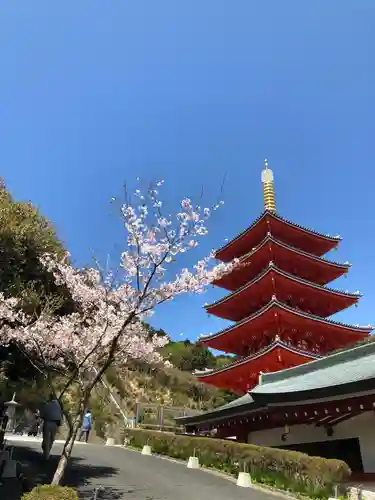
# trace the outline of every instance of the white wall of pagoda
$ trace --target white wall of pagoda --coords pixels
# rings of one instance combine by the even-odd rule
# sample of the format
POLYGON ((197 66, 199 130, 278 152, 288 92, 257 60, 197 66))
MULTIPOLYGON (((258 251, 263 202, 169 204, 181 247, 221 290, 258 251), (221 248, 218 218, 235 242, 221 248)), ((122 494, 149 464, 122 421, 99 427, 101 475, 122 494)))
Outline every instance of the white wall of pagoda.
POLYGON ((364 472, 369 473, 375 473, 375 411, 369 411, 338 424, 334 429, 334 436, 328 437, 323 427, 316 427, 313 425, 300 425, 290 426, 290 431, 286 442, 282 441, 281 437, 284 432, 284 428, 278 428, 253 432, 248 435, 248 443, 264 446, 275 447, 287 445, 316 442, 323 442, 340 439, 359 438, 364 472))

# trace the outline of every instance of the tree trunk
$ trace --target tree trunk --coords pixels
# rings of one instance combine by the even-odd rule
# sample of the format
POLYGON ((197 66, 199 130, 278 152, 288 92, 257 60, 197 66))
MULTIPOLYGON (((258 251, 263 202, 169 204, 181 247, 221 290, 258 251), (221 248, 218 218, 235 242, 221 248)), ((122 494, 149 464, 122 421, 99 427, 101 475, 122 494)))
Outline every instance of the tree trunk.
POLYGON ((72 452, 73 447, 78 433, 81 427, 81 418, 79 418, 74 422, 72 431, 69 434, 64 446, 62 454, 61 454, 59 462, 55 472, 51 484, 54 485, 59 485, 62 481, 67 464, 72 452))

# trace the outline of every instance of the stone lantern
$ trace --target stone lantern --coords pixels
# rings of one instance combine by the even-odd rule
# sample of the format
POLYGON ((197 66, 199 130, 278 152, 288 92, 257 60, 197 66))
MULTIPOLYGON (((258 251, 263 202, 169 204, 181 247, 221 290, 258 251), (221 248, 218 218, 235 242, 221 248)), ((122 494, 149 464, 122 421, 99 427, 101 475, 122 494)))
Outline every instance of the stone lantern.
POLYGON ((14 393, 12 398, 13 399, 9 401, 4 403, 4 405, 6 408, 5 414, 7 415, 8 419, 7 429, 5 429, 9 432, 13 432, 15 429, 15 417, 16 409, 20 406, 21 406, 15 399, 16 393, 14 393))

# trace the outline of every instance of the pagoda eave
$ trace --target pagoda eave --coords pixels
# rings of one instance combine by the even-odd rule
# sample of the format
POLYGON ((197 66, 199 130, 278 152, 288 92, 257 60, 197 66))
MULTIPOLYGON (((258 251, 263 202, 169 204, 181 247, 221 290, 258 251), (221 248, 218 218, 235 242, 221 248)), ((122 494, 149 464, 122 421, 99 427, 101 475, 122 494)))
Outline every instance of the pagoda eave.
POLYGON ((253 279, 263 271, 271 261, 279 268, 289 273, 318 284, 325 285, 347 273, 351 266, 350 264, 342 264, 324 259, 295 248, 278 240, 271 235, 267 235, 265 239, 254 249, 241 258, 238 266, 232 271, 213 283, 216 286, 233 291, 241 287, 253 279))
POLYGON ((259 381, 259 375, 263 372, 274 372, 293 367, 320 358, 320 356, 315 354, 302 351, 287 345, 280 341, 275 341, 264 349, 239 361, 227 365, 214 371, 195 374, 199 380, 222 389, 230 390, 243 395, 257 385, 259 381))
POLYGON ((248 354, 250 349, 262 348, 265 344, 269 344, 277 334, 281 340, 291 342, 294 346, 305 345, 308 350, 313 351, 312 345, 319 347, 320 354, 326 354, 331 350, 339 349, 345 346, 368 338, 373 328, 372 326, 354 326, 315 316, 293 308, 276 300, 272 300, 259 311, 249 316, 243 320, 215 334, 205 337, 200 337, 199 343, 211 348, 228 353, 232 353, 242 356, 248 354))
POLYGON ((323 317, 332 315, 357 303, 361 295, 336 290, 321 286, 289 274, 271 264, 262 274, 238 290, 212 304, 205 306, 207 312, 222 318, 234 321, 240 321, 262 307, 274 298, 305 311, 323 317))
POLYGON ((339 237, 334 237, 322 234, 295 224, 291 222, 272 211, 265 211, 260 216, 252 225, 224 246, 215 252, 216 259, 226 262, 231 260, 236 257, 240 257, 248 253, 249 249, 256 247, 265 238, 268 233, 280 240, 302 250, 319 256, 323 255, 337 246, 342 239, 339 237))

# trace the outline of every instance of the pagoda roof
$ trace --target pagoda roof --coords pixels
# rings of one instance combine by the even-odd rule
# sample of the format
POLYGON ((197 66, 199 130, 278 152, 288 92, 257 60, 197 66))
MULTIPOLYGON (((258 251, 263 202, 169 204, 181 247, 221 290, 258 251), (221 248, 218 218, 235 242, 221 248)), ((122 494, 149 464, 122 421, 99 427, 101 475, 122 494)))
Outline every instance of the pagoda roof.
POLYGON ((312 359, 316 359, 320 357, 319 355, 298 349, 279 340, 275 339, 271 344, 256 353, 214 370, 194 373, 198 379, 221 388, 232 390, 235 392, 245 393, 251 388, 255 386, 258 382, 259 373, 266 371, 274 371, 282 369, 302 363, 306 363, 312 359))
POLYGON ((352 325, 320 317, 289 306, 274 298, 260 310, 252 314, 241 321, 214 334, 199 337, 199 342, 217 350, 243 355, 243 343, 247 341, 247 346, 262 340, 265 335, 265 327, 273 337, 282 330, 290 333, 291 328, 299 329, 295 338, 296 342, 301 336, 301 328, 312 335, 316 333, 318 337, 324 336, 324 344, 327 344, 327 351, 336 349, 338 345, 344 347, 349 343, 365 339, 373 329, 373 325, 363 326, 352 325), (290 325, 290 330, 284 328, 290 325))
POLYGON ((290 221, 271 211, 264 211, 254 222, 254 223, 225 245, 216 251, 215 255, 217 259, 224 261, 229 261, 236 257, 240 257, 246 254, 251 249, 258 245, 269 232, 279 239, 295 247, 313 254, 320 256, 335 248, 342 239, 338 236, 329 236, 301 226, 290 221))
POLYGON ((300 307, 313 313, 319 312, 319 316, 327 317, 356 303, 361 298, 361 293, 350 293, 322 286, 292 275, 278 268, 271 263, 260 275, 236 291, 209 305, 205 306, 206 311, 219 317, 235 321, 240 321, 265 305, 274 296, 282 302, 286 302, 293 299, 293 294, 295 302, 299 298, 300 307), (309 304, 309 297, 314 298, 309 304))
POLYGON ((282 406, 293 406, 320 400, 335 397, 335 399, 366 393, 366 390, 373 392, 375 388, 375 341, 350 349, 288 369, 273 373, 262 374, 261 383, 247 394, 230 403, 207 412, 190 417, 175 418, 180 425, 197 425, 220 421, 265 410, 273 405, 282 406))
POLYGON ((213 283, 215 285, 232 291, 237 289, 242 286, 255 277, 266 267, 271 259, 280 268, 286 271, 319 284, 324 285, 346 273, 352 265, 348 263, 340 263, 319 257, 315 255, 293 247, 277 239, 270 234, 267 235, 260 244, 254 248, 240 259, 239 264, 232 271, 213 283), (297 272, 293 272, 298 262, 299 264, 297 272))

